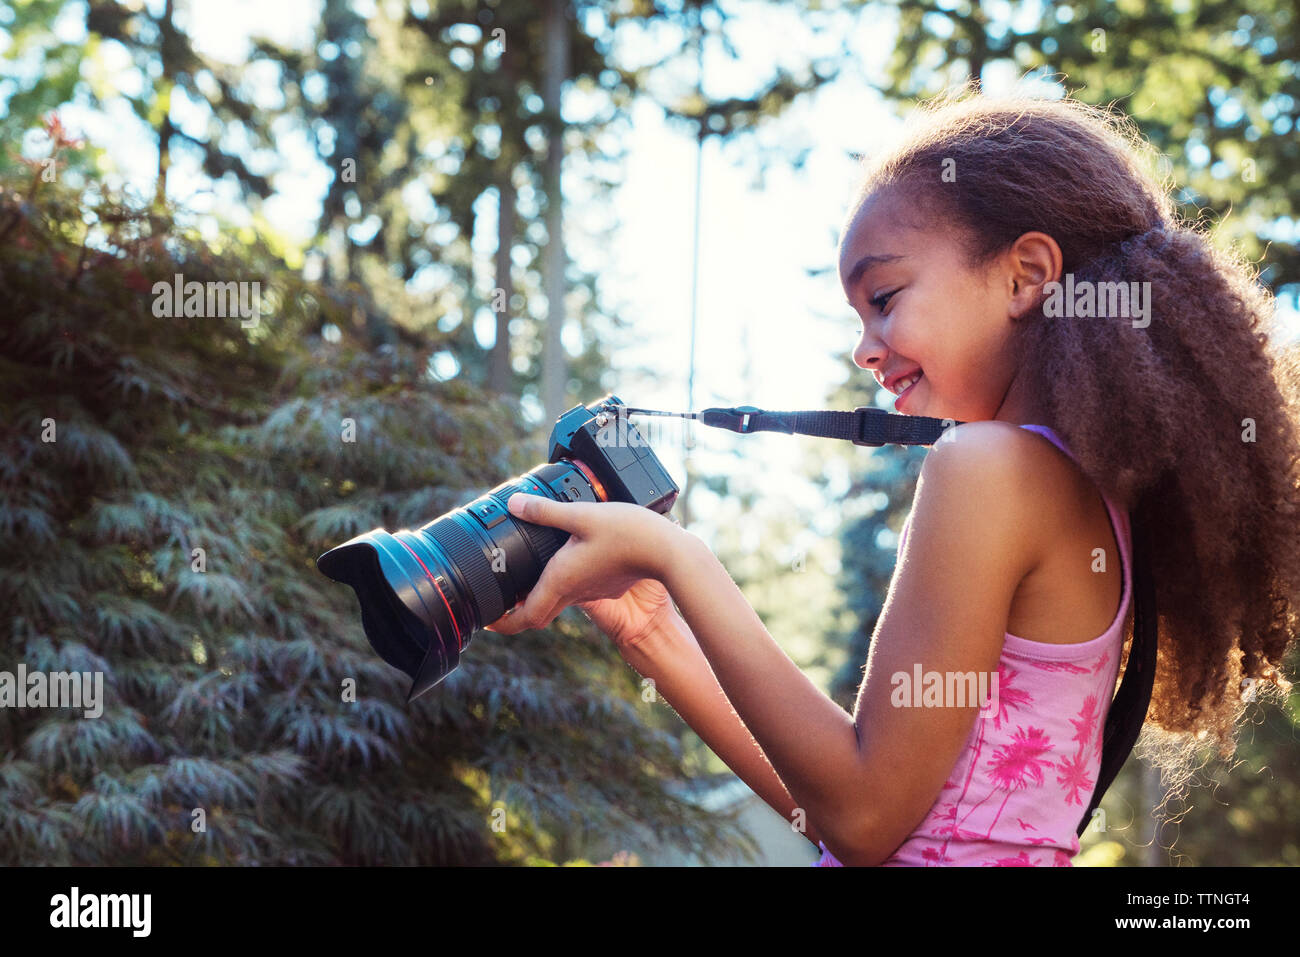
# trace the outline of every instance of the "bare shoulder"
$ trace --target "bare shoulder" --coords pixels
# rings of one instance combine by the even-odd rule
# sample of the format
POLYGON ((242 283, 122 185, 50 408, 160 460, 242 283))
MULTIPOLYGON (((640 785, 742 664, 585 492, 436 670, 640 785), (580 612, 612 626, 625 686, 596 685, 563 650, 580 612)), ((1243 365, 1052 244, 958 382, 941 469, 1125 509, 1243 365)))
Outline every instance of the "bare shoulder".
POLYGON ((928 471, 932 478, 940 475, 986 486, 1006 486, 1007 493, 1031 503, 1042 494, 1057 491, 1053 486, 1075 469, 1071 460, 1042 435, 1006 422, 988 420, 962 423, 947 430, 941 440, 934 445, 923 464, 922 476, 928 471))
POLYGON ((1019 551, 1022 564, 1035 565, 1046 542, 1059 533, 1065 517, 1061 505, 1078 489, 1081 475, 1072 460, 1042 435, 1009 423, 997 421, 972 421, 951 427, 927 455, 921 470, 916 503, 942 513, 938 520, 955 520, 959 514, 988 537, 997 529, 999 540, 1019 551))

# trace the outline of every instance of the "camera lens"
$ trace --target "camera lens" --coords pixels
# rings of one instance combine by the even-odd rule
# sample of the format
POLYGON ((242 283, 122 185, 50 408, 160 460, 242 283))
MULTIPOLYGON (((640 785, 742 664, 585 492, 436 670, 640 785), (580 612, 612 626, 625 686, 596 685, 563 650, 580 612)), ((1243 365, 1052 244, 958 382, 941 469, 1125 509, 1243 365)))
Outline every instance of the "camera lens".
POLYGON ((570 536, 566 531, 523 521, 508 513, 505 502, 516 492, 543 496, 559 501, 608 501, 608 495, 591 469, 578 460, 563 459, 541 466, 500 485, 466 505, 440 516, 417 530, 390 532, 378 527, 322 554, 316 562, 322 574, 353 587, 361 605, 363 628, 373 648, 386 661, 413 677, 408 701, 429 690, 454 670, 474 631, 500 617, 536 584, 545 565, 570 536))

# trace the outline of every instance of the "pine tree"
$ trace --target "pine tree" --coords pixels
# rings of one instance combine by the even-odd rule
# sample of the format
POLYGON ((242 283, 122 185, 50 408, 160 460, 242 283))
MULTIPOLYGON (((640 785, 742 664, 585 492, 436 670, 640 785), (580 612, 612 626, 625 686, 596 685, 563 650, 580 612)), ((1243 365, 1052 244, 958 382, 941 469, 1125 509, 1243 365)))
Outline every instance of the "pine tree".
POLYGON ((482 633, 444 684, 407 707, 407 677, 384 663, 366 644, 352 592, 316 572, 314 556, 361 530, 417 526, 530 466, 516 409, 460 380, 439 384, 426 373, 436 341, 367 351, 333 301, 298 280, 262 243, 217 253, 166 220, 106 197, 93 202, 36 176, 0 184, 0 375, 0 601, 9 613, 0 669, 102 671, 105 703, 98 719, 70 709, 0 708, 0 864, 472 864, 565 860, 597 842, 637 850, 622 839, 640 824, 661 840, 708 853, 738 846, 734 826, 674 796, 683 770, 674 714, 641 699, 638 678, 586 622, 560 619, 551 629, 508 638, 482 633), (259 319, 157 316, 158 291, 179 272, 186 282, 260 281, 263 294, 259 319), (343 334, 332 344, 312 334, 319 309, 343 334))

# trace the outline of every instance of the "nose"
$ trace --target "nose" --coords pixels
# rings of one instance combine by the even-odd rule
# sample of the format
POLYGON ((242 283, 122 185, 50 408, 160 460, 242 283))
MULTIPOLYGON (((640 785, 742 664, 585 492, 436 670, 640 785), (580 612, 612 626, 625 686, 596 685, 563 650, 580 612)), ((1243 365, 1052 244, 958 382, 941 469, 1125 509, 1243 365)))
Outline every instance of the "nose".
POLYGON ((880 367, 883 362, 888 350, 872 333, 865 323, 861 338, 852 355, 855 365, 865 370, 874 370, 880 367))

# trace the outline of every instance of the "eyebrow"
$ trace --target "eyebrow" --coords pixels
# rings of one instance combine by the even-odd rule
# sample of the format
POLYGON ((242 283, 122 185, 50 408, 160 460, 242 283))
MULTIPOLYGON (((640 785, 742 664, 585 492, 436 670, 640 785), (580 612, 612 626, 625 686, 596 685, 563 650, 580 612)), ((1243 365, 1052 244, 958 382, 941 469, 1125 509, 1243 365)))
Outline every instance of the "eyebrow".
POLYGON ((858 260, 849 272, 845 286, 850 289, 855 286, 863 274, 869 269, 877 265, 898 261, 903 258, 901 255, 881 254, 865 256, 858 260))

